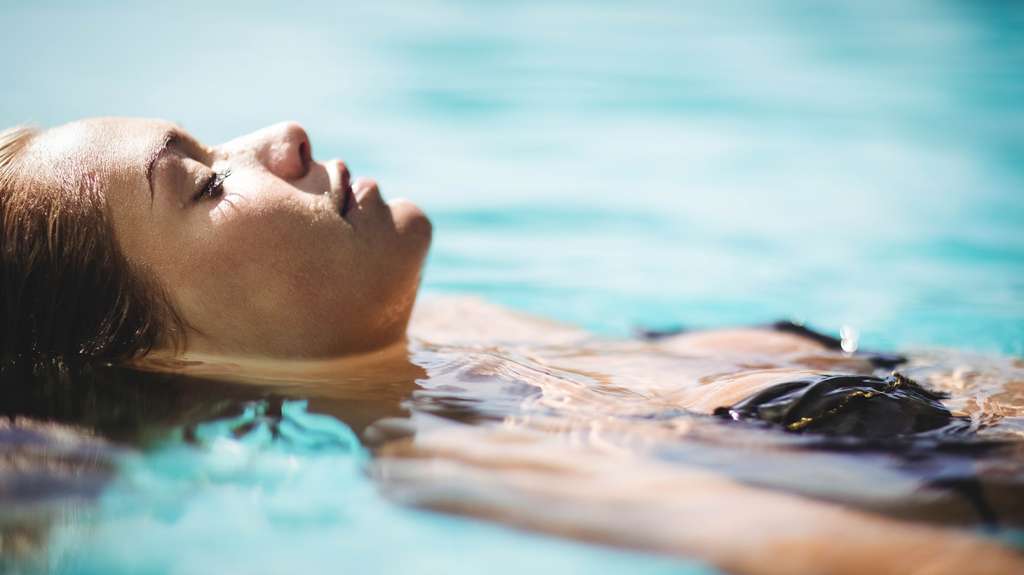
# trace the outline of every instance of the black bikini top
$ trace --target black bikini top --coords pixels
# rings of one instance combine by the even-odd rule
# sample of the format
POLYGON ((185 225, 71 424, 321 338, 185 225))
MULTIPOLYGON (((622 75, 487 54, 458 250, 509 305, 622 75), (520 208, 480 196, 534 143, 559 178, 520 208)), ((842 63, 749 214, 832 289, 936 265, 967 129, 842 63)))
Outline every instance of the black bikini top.
POLYGON ((860 375, 818 375, 775 385, 731 406, 717 408, 713 415, 737 421, 757 420, 781 427, 787 431, 800 433, 805 432, 876 439, 930 431, 947 426, 956 420, 940 401, 945 396, 926 389, 907 377, 895 373, 885 378, 860 375))

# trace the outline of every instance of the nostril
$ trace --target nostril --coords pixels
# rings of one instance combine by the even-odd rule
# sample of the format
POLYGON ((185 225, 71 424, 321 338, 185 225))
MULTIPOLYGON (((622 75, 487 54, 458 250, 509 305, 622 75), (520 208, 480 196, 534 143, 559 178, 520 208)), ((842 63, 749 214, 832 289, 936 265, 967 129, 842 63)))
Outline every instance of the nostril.
POLYGON ((311 148, 308 139, 300 143, 298 150, 299 157, 304 171, 308 171, 312 163, 312 159, 311 148))
POLYGON ((283 122, 275 126, 271 148, 278 149, 277 157, 269 163, 271 168, 280 177, 291 180, 304 177, 310 170, 313 162, 311 144, 307 133, 300 124, 293 122, 283 122))

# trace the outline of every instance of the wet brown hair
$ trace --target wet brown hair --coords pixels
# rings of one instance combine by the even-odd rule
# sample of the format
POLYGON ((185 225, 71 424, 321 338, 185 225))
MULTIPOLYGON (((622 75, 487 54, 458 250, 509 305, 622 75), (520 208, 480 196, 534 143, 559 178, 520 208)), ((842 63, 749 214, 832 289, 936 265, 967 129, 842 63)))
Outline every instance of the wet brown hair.
POLYGON ((118 360, 140 355, 182 332, 181 323, 165 295, 145 273, 131 267, 118 248, 102 191, 88 169, 71 157, 61 165, 30 169, 27 162, 36 129, 20 127, 0 131, 0 359, 3 363, 50 362, 70 364, 96 360, 118 360))

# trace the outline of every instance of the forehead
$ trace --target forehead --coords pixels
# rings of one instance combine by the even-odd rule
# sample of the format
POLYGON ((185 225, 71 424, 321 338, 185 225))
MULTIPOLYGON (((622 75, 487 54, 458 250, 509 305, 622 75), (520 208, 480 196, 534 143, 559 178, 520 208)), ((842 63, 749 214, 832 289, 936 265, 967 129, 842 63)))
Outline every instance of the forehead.
POLYGON ((99 194, 112 211, 116 228, 124 229, 124 221, 135 220, 152 201, 146 175, 148 163, 165 142, 168 131, 176 129, 175 125, 167 121, 129 118, 98 118, 73 122, 44 131, 32 141, 26 159, 40 182, 50 182, 59 193, 73 196, 88 190, 99 194))
POLYGON ((70 123, 47 130, 36 138, 32 146, 33 156, 51 165, 70 164, 92 171, 103 172, 113 170, 117 172, 145 170, 144 162, 166 141, 167 132, 179 129, 175 124, 161 120, 134 118, 95 118, 70 123))

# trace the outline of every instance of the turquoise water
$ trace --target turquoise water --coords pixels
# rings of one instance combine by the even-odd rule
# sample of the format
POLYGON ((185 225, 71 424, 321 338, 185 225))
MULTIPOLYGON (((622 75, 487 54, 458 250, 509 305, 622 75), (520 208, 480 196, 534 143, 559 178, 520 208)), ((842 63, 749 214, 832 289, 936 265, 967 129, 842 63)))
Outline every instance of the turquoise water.
MULTIPOLYGON (((299 120, 311 133, 315 156, 345 158, 355 174, 375 175, 386 194, 411 197, 431 214, 437 231, 423 286, 428 293, 467 293, 613 335, 627 335, 634 325, 718 326, 796 317, 835 333, 844 324, 860 331, 864 346, 906 348, 944 346, 1021 355, 1024 349, 1024 9, 1018 2, 854 2, 477 2, 448 0, 364 3, 185 2, 152 6, 126 2, 3 2, 1 47, 5 58, 0 125, 27 121, 50 125, 93 114, 157 116, 178 121, 205 142, 217 142, 281 119, 299 120)), ((377 560, 382 571, 403 568, 451 573, 498 569, 512 557, 569 572, 672 570, 663 560, 559 542, 474 523, 391 507, 376 497, 368 480, 354 470, 362 456, 355 446, 311 452, 304 447, 223 440, 196 449, 176 445, 124 461, 128 472, 102 501, 109 518, 86 545, 75 527, 68 530, 65 548, 85 572, 189 572, 187 561, 288 561, 290 566, 377 560), (127 505, 140 493, 186 493, 181 514, 168 519, 158 499, 127 505), (472 538, 470 557, 452 558, 447 542, 472 538), (239 452, 238 466, 220 470, 220 448, 239 452), (295 503, 296 492, 311 497, 292 517, 274 510, 295 503), (227 530, 233 547, 195 545, 227 530), (183 558, 174 547, 196 549, 183 558)))
POLYGON ((74 519, 52 535, 48 559, 38 566, 52 573, 96 574, 125 573, 281 573, 324 572, 385 573, 604 573, 701 574, 713 571, 677 560, 606 549, 527 534, 479 522, 414 511, 386 503, 361 471, 366 456, 353 432, 334 418, 308 413, 304 401, 284 404, 280 438, 274 439, 258 409, 251 409, 239 417, 200 425, 197 434, 204 449, 187 448, 174 441, 145 455, 125 456, 119 480, 107 489, 92 517, 74 519), (247 434, 236 438, 230 431, 245 423, 256 423, 247 434))

